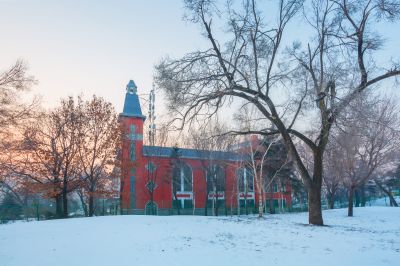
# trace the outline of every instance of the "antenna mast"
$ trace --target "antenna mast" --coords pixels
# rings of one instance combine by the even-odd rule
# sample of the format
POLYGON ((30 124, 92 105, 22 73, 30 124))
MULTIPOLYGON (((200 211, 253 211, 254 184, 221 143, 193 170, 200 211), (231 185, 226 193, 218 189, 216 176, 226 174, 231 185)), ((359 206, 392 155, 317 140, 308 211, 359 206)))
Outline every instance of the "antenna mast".
POLYGON ((155 99, 154 84, 153 82, 152 88, 149 95, 149 119, 149 135, 150 145, 153 146, 155 145, 156 125, 155 124, 156 115, 155 117, 155 99))

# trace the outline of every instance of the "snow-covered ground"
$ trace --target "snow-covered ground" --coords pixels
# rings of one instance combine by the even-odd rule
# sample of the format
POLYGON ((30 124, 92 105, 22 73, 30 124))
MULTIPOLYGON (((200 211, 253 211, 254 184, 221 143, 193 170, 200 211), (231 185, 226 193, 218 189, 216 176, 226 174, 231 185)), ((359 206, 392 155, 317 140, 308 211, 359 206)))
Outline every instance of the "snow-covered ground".
POLYGON ((0 266, 77 266, 81 265, 90 266, 124 266, 161 265, 165 266, 182 265, 294 265, 298 266, 307 265, 364 265, 400 265, 400 208, 378 207, 355 208, 355 217, 346 217, 346 209, 324 211, 325 227, 321 227, 306 225, 307 213, 293 214, 268 215, 262 220, 252 217, 222 217, 178 216, 157 217, 153 216, 115 216, 32 222, 19 222, 0 226, 0 266))

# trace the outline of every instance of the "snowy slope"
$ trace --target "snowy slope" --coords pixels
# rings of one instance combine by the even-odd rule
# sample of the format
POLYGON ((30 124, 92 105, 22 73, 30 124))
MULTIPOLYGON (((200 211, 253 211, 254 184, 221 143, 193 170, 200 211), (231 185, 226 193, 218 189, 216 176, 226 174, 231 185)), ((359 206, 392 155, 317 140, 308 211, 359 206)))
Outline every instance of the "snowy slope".
POLYGON ((268 215, 262 220, 252 217, 222 217, 178 216, 161 217, 141 216, 116 216, 33 222, 22 222, 0 226, 0 266, 48 266, 105 265, 109 266, 176 265, 309 265, 400 265, 400 208, 377 207, 355 208, 355 217, 351 218, 346 217, 346 208, 324 212, 326 227, 309 226, 304 224, 307 220, 307 213, 295 214, 268 215))

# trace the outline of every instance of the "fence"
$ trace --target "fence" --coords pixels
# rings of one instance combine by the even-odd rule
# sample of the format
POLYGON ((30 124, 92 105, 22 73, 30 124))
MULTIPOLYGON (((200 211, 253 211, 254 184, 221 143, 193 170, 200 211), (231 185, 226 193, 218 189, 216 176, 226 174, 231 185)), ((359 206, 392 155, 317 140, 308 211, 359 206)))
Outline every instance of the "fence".
MULTIPOLYGON (((0 223, 6 223, 19 220, 46 220, 58 218, 56 214, 55 205, 51 200, 39 199, 41 200, 30 200, 23 204, 8 200, 5 197, 0 204, 0 223)), ((114 199, 100 199, 96 201, 95 216, 116 215, 120 214, 119 201, 114 199)), ((68 206, 68 217, 84 217, 85 213, 78 201, 70 200, 68 206)))

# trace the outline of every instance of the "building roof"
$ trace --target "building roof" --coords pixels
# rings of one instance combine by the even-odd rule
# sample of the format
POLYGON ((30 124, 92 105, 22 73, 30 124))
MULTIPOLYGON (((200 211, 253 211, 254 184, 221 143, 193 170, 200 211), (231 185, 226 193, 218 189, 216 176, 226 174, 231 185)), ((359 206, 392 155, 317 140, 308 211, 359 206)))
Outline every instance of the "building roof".
POLYGON ((120 114, 121 116, 134 117, 145 119, 145 117, 142 113, 138 95, 137 94, 137 89, 136 85, 133 80, 130 80, 126 87, 126 92, 123 110, 123 113, 120 114))
POLYGON ((172 158, 176 152, 178 158, 192 159, 209 160, 217 160, 234 161, 238 161, 243 160, 243 156, 244 155, 232 152, 212 151, 192 149, 180 148, 169 147, 151 146, 143 146, 143 156, 165 157, 172 158))

